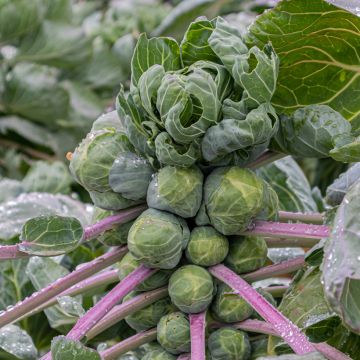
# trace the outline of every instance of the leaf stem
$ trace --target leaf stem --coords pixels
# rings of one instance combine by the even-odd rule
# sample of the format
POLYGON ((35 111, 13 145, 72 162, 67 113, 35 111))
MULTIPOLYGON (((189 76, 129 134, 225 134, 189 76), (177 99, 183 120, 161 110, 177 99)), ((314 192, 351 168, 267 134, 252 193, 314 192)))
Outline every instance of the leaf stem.
POLYGON ((126 246, 120 247, 97 258, 85 264, 80 268, 50 284, 38 292, 32 294, 31 296, 16 304, 10 309, 0 314, 0 327, 4 326, 18 320, 21 317, 59 294, 92 275, 104 269, 118 261, 127 253, 127 248, 126 246))
POLYGON ((314 351, 314 348, 305 335, 301 333, 300 329, 292 323, 249 284, 235 273, 223 265, 218 265, 208 268, 211 274, 231 287, 235 291, 257 311, 266 321, 272 325, 277 332, 292 349, 297 354, 303 355, 314 351))
POLYGON ((119 280, 118 270, 108 270, 99 273, 84 280, 73 286, 56 296, 21 317, 18 321, 23 319, 34 315, 53 305, 57 304, 58 298, 62 296, 75 296, 100 287, 102 288, 119 280))
POLYGON ((325 225, 319 225, 296 223, 287 223, 264 221, 255 221, 252 227, 242 233, 241 235, 255 235, 267 237, 280 237, 302 239, 321 239, 329 236, 329 227, 325 225))
POLYGON ((206 312, 202 312, 197 314, 190 314, 189 317, 190 323, 191 345, 191 359, 201 360, 205 360, 205 338, 206 316, 206 312))
POLYGON ((285 154, 276 152, 269 150, 267 150, 254 161, 246 166, 246 167, 251 169, 254 170, 260 167, 264 166, 282 158, 288 156, 285 154))
MULTIPOLYGON (((84 242, 89 240, 100 235, 104 232, 111 229, 117 225, 126 223, 134 219, 144 211, 148 207, 145 205, 140 205, 135 207, 126 209, 114 215, 105 218, 96 223, 89 226, 84 229, 84 242)), ((21 245, 21 244, 0 246, 0 260, 8 260, 22 258, 27 258, 33 255, 25 253, 19 250, 21 245)))
POLYGON ((166 286, 161 288, 157 289, 143 293, 121 304, 116 306, 95 325, 86 335, 86 339, 88 340, 92 339, 99 334, 126 317, 127 316, 141 309, 142 309, 158 300, 162 299, 168 295, 168 290, 166 286))
POLYGON ((324 218, 323 214, 314 212, 314 213, 289 212, 287 212, 289 211, 279 211, 278 213, 279 217, 279 221, 297 221, 306 223, 319 224, 323 224, 324 220, 324 218))
POLYGON ((105 350, 100 353, 103 360, 110 360, 117 359, 121 355, 142 345, 156 340, 157 334, 157 328, 152 328, 152 329, 136 334, 105 350))
POLYGON ((300 269, 304 265, 305 261, 304 256, 299 256, 299 257, 276 264, 266 266, 255 271, 247 274, 243 274, 242 277, 245 281, 252 282, 257 281, 277 276, 291 273, 296 271, 300 269))

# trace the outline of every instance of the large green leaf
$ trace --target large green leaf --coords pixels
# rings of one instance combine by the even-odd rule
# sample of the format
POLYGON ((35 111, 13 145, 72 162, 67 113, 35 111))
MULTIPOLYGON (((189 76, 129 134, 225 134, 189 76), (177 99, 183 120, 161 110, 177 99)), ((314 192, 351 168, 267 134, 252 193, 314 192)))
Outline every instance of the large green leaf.
POLYGON ((51 352, 53 360, 101 360, 100 354, 96 351, 83 345, 80 341, 77 341, 68 339, 64 336, 59 336, 54 338, 51 344, 51 352))
POLYGON ((272 187, 277 193, 279 200, 279 209, 289 211, 312 212, 317 211, 317 206, 312 196, 310 185, 304 174, 298 164, 290 157, 286 157, 286 158, 279 160, 260 169, 259 173, 272 187))
POLYGON ((12 360, 16 359, 33 360, 37 359, 37 350, 30 336, 23 330, 19 327, 14 325, 6 325, 0 329, 0 356, 2 360, 12 360))
POLYGON ((359 239, 360 235, 360 224, 359 220, 360 206, 360 180, 349 189, 338 209, 334 220, 333 229, 330 235, 328 243, 325 248, 324 259, 322 267, 325 292, 327 298, 334 311, 336 311, 349 328, 360 335, 360 304, 358 300, 360 296, 360 243, 359 239))
POLYGON ((42 216, 33 218, 29 220, 23 225, 20 236, 21 243, 20 246, 21 251, 32 255, 45 256, 55 256, 64 254, 73 250, 81 243, 84 235, 84 230, 80 222, 76 218, 51 215, 49 216, 42 216))
POLYGON ((13 40, 33 30, 40 25, 44 15, 44 8, 41 0, 0 0, 0 44, 6 42, 13 40))
MULTIPOLYGON (((69 272, 66 268, 60 265, 51 258, 33 257, 29 261, 26 268, 26 273, 34 287, 38 291, 62 277, 67 275, 69 272)), ((59 331, 66 331, 70 329, 71 325, 75 323, 80 315, 78 311, 74 313, 73 309, 81 309, 81 297, 79 296, 75 298, 66 298, 64 307, 64 302, 61 297, 58 301, 60 303, 44 310, 46 316, 51 327, 59 331), (69 305, 69 301, 78 303, 76 304, 69 305)))
POLYGON ((78 219, 84 225, 88 224, 90 220, 90 215, 86 210, 85 205, 69 197, 62 195, 55 195, 44 193, 28 193, 26 194, 22 194, 15 198, 4 203, 0 207, 0 241, 7 244, 16 242, 18 236, 24 223, 28 220, 36 216, 47 215, 72 216, 78 219))
POLYGON ((92 49, 91 46, 91 39, 86 37, 85 33, 81 27, 75 27, 66 23, 46 20, 36 32, 28 34, 20 41, 19 52, 13 60, 17 62, 24 61, 34 62, 62 68, 66 68, 73 67, 90 59, 92 49))
POLYGON ((22 182, 24 188, 26 192, 43 192, 55 194, 61 193, 65 194, 69 194, 71 190, 70 185, 72 184, 73 180, 69 172, 68 168, 63 162, 57 161, 51 163, 44 161, 37 161, 30 169, 27 173, 22 182))
POLYGON ((360 18, 353 14, 329 4, 322 0, 293 0, 291 1, 282 1, 273 9, 260 16, 251 27, 248 38, 248 43, 262 46, 271 41, 274 48, 280 59, 280 70, 276 92, 273 98, 273 103, 279 111, 290 113, 300 107, 315 103, 328 105, 339 112, 346 118, 351 121, 354 129, 360 130, 360 104, 358 100, 360 95, 360 68, 359 64, 360 50, 360 18))

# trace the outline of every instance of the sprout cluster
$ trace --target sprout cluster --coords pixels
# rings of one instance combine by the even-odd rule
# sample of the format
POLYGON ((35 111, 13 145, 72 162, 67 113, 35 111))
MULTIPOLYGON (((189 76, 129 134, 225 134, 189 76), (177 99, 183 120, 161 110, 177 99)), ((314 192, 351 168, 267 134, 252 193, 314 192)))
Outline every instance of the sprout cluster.
MULTIPOLYGON (((132 62, 132 74, 130 92, 121 91, 117 99, 117 111, 102 116, 94 122, 92 130, 72 155, 70 169, 76 179, 89 193, 97 208, 94 215, 96 222, 118 210, 146 203, 148 208, 134 220, 117 226, 100 236, 101 242, 109 247, 127 243, 129 252, 118 264, 120 281, 141 265, 159 270, 138 286, 135 291, 124 297, 125 302, 140 293, 168 285, 168 296, 125 317, 127 324, 138 332, 157 327, 157 341, 161 346, 146 353, 142 360, 175 359, 175 355, 190 352, 190 328, 188 315, 208 311, 212 318, 228 324, 244 320, 254 315, 253 309, 226 285, 215 281, 206 267, 224 263, 239 274, 256 270, 265 264, 268 249, 263 238, 242 235, 255 220, 276 219, 278 208, 277 195, 270 185, 253 171, 243 167, 267 149, 271 138, 278 128, 278 117, 270 103, 278 70, 278 60, 271 47, 248 49, 237 30, 220 18, 211 21, 201 19, 191 24, 180 45, 175 40, 168 38, 148 39, 144 34, 139 37, 132 62), (230 37, 232 46, 225 46, 224 37, 230 37), (202 35, 195 38, 202 43, 194 43, 194 32, 202 35), (198 46, 205 50, 201 57, 197 51, 198 46)), ((228 327, 212 332, 207 341, 210 359, 247 359, 250 352, 249 341, 245 333, 228 327)))

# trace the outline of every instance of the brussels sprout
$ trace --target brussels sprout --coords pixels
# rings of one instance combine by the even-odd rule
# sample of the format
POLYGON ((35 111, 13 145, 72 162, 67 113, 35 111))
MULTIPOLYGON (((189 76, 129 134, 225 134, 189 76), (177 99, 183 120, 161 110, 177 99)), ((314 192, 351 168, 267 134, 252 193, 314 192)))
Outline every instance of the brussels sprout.
POLYGON ((120 194, 116 193, 112 191, 101 192, 95 191, 89 191, 89 194, 95 206, 105 210, 113 210, 115 211, 124 209, 141 203, 144 201, 138 201, 130 200, 125 198, 120 194))
POLYGON ((164 316, 161 318, 157 326, 157 339, 160 344, 164 349, 173 354, 179 354, 183 352, 190 352, 190 326, 189 321, 186 315, 180 312, 175 312, 164 316))
POLYGON ((134 200, 145 199, 151 178, 154 171, 148 160, 137 155, 131 152, 125 152, 118 155, 110 170, 109 179, 109 183, 113 191, 121 194, 124 198, 134 200))
POLYGON ((228 286, 222 283, 218 287, 217 293, 213 303, 211 309, 214 315, 217 319, 227 323, 230 323, 242 321, 248 318, 253 314, 253 310, 251 306, 242 298, 237 294, 228 286))
POLYGON ((94 122, 91 129, 91 132, 99 130, 108 129, 113 129, 117 131, 117 132, 121 132, 125 133, 125 129, 123 124, 121 120, 118 115, 116 110, 114 110, 114 111, 106 113, 102 115, 97 119, 94 122))
MULTIPOLYGON (((127 316, 125 320, 130 327, 137 331, 143 331, 151 328, 157 325, 157 324, 162 317, 167 314, 174 311, 174 306, 173 306, 169 297, 166 297, 155 302, 150 305, 127 316)), ((125 302, 133 298, 139 294, 139 292, 133 291, 124 297, 123 302, 125 302)))
POLYGON ((278 220, 279 203, 279 199, 277 194, 273 188, 264 180, 263 180, 265 184, 264 195, 264 205, 263 209, 260 214, 255 218, 259 219, 266 220, 271 220, 275 221, 278 220))
MULTIPOLYGON (((138 286, 135 290, 142 291, 147 291, 152 290, 158 288, 167 284, 171 274, 171 270, 160 270, 151 276, 138 286)), ((130 253, 127 253, 118 264, 119 273, 119 277, 121 281, 122 280, 140 265, 140 261, 136 260, 134 256, 130 253)))
POLYGON ((169 283, 169 294, 173 303, 182 311, 186 313, 198 313, 204 311, 210 304, 213 298, 214 290, 213 280, 208 271, 201 267, 194 265, 186 265, 175 271, 170 278, 169 283))
POLYGON ((140 215, 130 229, 128 237, 128 244, 129 250, 135 258, 146 265, 154 268, 167 269, 172 269, 179 263, 182 253, 186 246, 189 238, 189 230, 186 222, 182 219, 166 212, 161 211, 154 209, 148 209, 140 215))
POLYGON ((206 180, 204 188, 204 195, 206 210, 212 225, 220 232, 225 235, 235 235, 247 229, 252 220, 261 212, 264 206, 264 196, 265 186, 263 181, 250 170, 237 167, 226 167, 215 169, 206 180))
MULTIPOLYGON (((267 301, 275 307, 277 307, 277 303, 273 296, 268 292, 262 289, 263 288, 260 288, 256 289, 258 293, 262 295, 267 301)), ((255 311, 254 310, 253 317, 259 320, 263 320, 263 318, 255 311)))
POLYGON ((168 211, 185 218, 194 217, 200 208, 202 197, 203 173, 196 167, 186 168, 182 168, 171 166, 166 166, 158 172, 150 183, 147 194, 147 202, 149 206, 158 209, 168 211))
POLYGON ((117 132, 113 129, 108 129, 106 130, 100 130, 89 133, 76 149, 72 156, 70 163, 70 170, 76 180, 88 190, 93 190, 101 192, 105 192, 111 190, 108 180, 110 168, 118 155, 122 152, 132 150, 132 147, 128 139, 123 133, 117 132))
POLYGON ((227 238, 223 235, 210 226, 205 226, 201 227, 197 227, 193 229, 190 235, 190 239, 188 245, 186 249, 186 256, 189 261, 197 265, 206 266, 210 266, 215 265, 222 262, 228 254, 229 248, 229 244, 227 238))
POLYGON ((267 257, 267 246, 265 241, 262 237, 250 236, 234 236, 229 239, 229 252, 224 262, 226 265, 238 274, 240 274, 248 272, 253 271, 261 267, 265 264, 267 257))
POLYGON ((141 360, 176 360, 176 357, 174 356, 162 349, 156 349, 147 353, 141 360))
POLYGON ((211 334, 208 341, 208 345, 212 360, 247 360, 250 355, 250 343, 247 334, 239 330, 227 327, 224 327, 218 330, 217 330, 211 334))
MULTIPOLYGON (((107 246, 117 246, 121 244, 126 244, 129 230, 133 224, 134 220, 133 220, 123 224, 117 225, 115 228, 108 230, 97 237, 100 242, 107 246)), ((93 216, 93 222, 96 222, 114 214, 113 212, 104 210, 97 208, 96 207, 93 216)))

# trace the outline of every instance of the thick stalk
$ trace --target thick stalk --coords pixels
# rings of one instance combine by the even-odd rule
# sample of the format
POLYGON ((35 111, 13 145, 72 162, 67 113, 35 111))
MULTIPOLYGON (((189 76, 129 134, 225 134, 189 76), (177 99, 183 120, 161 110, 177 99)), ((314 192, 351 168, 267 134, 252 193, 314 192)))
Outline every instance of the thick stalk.
POLYGON ((190 314, 189 317, 190 323, 191 345, 191 359, 201 360, 205 360, 205 338, 206 316, 206 312, 195 314, 190 314))
POLYGON ((292 349, 297 354, 303 355, 314 351, 314 348, 305 335, 300 330, 297 326, 292 323, 250 285, 238 275, 223 265, 217 265, 209 268, 209 270, 212 275, 225 283, 235 291, 257 311, 266 321, 272 325, 277 332, 292 349))
POLYGON ((16 321, 24 315, 36 308, 40 306, 69 288, 92 275, 104 269, 118 261, 127 253, 127 247, 124 246, 99 257, 90 262, 87 263, 78 269, 58 280, 20 302, 16 304, 10 309, 0 315, 0 327, 1 327, 16 321))
POLYGON ((298 223, 283 223, 277 222, 259 221, 255 221, 253 226, 240 235, 254 235, 268 237, 283 237, 287 238, 310 239, 319 239, 325 238, 329 236, 329 227, 325 225, 302 224, 298 223))
POLYGON ((62 296, 74 296, 85 293, 91 290, 97 289, 119 281, 119 277, 118 270, 107 270, 100 273, 82 281, 66 290, 58 295, 54 297, 40 306, 34 309, 20 318, 18 321, 31 316, 40 312, 49 307, 54 305, 58 303, 58 298, 62 296))
POLYGON ((270 265, 259 269, 253 272, 246 274, 242 274, 242 278, 249 282, 252 282, 287 274, 294 272, 300 269, 304 265, 305 261, 304 256, 299 256, 299 257, 276 264, 270 265))
POLYGON ((162 288, 156 289, 151 291, 145 292, 121 304, 116 306, 106 315, 90 330, 88 332, 85 339, 89 340, 93 338, 99 334, 112 326, 129 315, 137 311, 142 309, 158 300, 162 299, 168 295, 168 290, 166 286, 162 288))
POLYGON ((264 166, 284 157, 288 155, 282 153, 278 153, 270 150, 267 150, 254 161, 246 166, 247 167, 254 170, 262 166, 264 166))
MULTIPOLYGON (((110 310, 130 292, 136 288, 139 284, 155 273, 158 269, 150 269, 141 264, 140 266, 128 275, 117 285, 102 298, 98 303, 85 313, 85 315, 80 318, 75 325, 66 336, 67 339, 76 340, 81 340, 86 335, 88 331, 98 323, 110 310)), ((41 358, 41 360, 51 360, 51 353, 48 353, 41 358)))
POLYGON ((279 217, 279 221, 283 222, 288 221, 297 221, 305 223, 318 224, 323 224, 324 220, 324 218, 323 214, 314 212, 314 213, 289 212, 287 211, 279 211, 278 213, 279 217))
MULTIPOLYGON (((232 324, 232 326, 236 328, 244 331, 251 332, 260 333, 268 335, 278 336, 278 333, 271 324, 267 323, 263 321, 249 319, 242 322, 232 324)), ((335 348, 325 343, 312 343, 313 347, 319 352, 323 354, 327 359, 332 360, 351 360, 351 358, 346 355, 335 348)), ((216 323, 214 327, 222 326, 224 325, 216 323)))
MULTIPOLYGON (((89 226, 84 229, 84 237, 83 241, 85 242, 91 239, 100 235, 104 232, 111 229, 115 226, 121 224, 126 223, 134 219, 139 215, 146 209, 146 205, 140 205, 135 207, 123 210, 117 214, 107 217, 103 219, 96 223, 89 226)), ((32 256, 19 250, 21 244, 14 244, 16 245, 4 246, 0 246, 0 260, 6 260, 22 258, 26 258, 32 256)))
POLYGON ((105 350, 100 353, 102 360, 110 360, 117 359, 120 355, 124 354, 129 351, 137 348, 142 345, 156 340, 157 334, 157 330, 158 329, 155 328, 136 334, 105 350))
POLYGON ((284 248, 295 247, 310 248, 317 244, 319 241, 319 239, 315 239, 293 238, 283 238, 269 237, 265 237, 264 239, 266 243, 268 248, 284 248))

